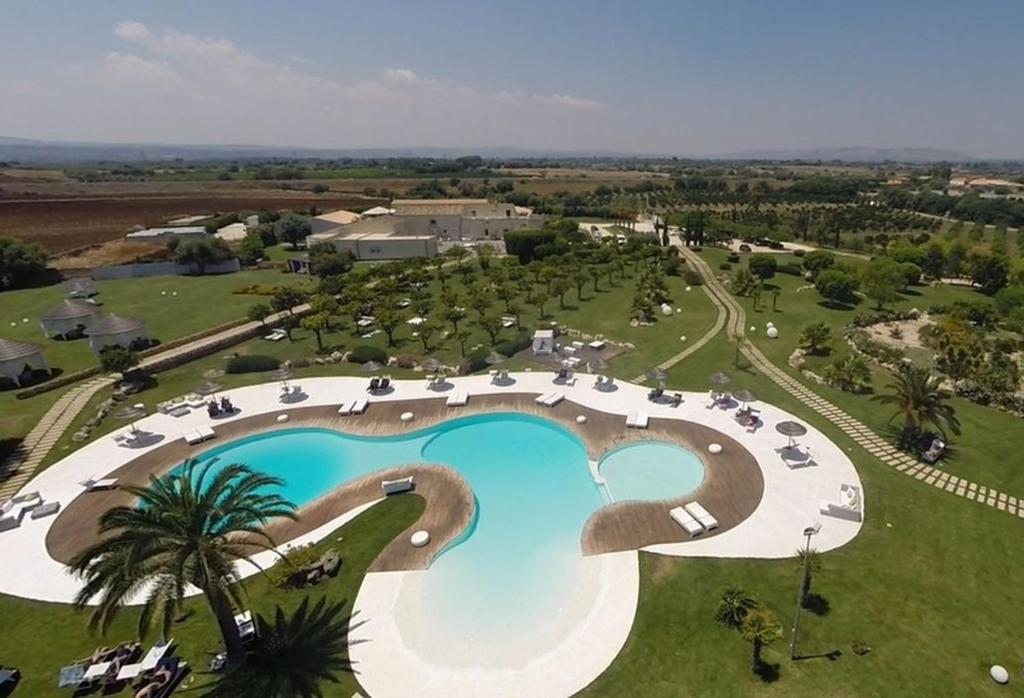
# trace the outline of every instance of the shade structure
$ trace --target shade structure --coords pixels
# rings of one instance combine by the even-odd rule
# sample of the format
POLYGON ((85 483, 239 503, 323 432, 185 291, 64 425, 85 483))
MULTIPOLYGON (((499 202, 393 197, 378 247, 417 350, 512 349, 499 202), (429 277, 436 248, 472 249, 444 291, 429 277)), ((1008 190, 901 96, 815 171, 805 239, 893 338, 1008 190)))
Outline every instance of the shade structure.
POLYGON ((42 356, 40 347, 35 344, 18 340, 0 338, 0 373, 8 378, 18 386, 21 386, 21 377, 26 373, 26 368, 33 369, 50 370, 42 356))
POLYGON ((485 362, 489 365, 495 365, 507 360, 508 357, 495 351, 493 351, 485 358, 485 362))
POLYGON ((794 421, 788 420, 776 424, 775 428, 777 432, 788 437, 788 448, 792 448, 794 444, 793 437, 801 436, 807 434, 807 428, 803 425, 794 421))
POLYGON ((741 389, 733 392, 733 397, 737 400, 743 403, 755 402, 757 399, 756 395, 748 389, 741 389))
POLYGON ((67 337, 71 335, 76 335, 91 325, 93 321, 100 313, 99 306, 79 300, 65 299, 49 309, 39 320, 44 333, 48 337, 67 337))
POLYGON ((731 377, 723 372, 716 372, 709 377, 709 381, 713 384, 718 385, 725 385, 731 381, 731 377))
POLYGON ((136 341, 150 339, 144 322, 135 318, 117 315, 112 313, 95 317, 84 332, 89 339, 91 348, 97 352, 102 351, 105 347, 115 345, 129 347, 136 341))
POLYGON ((384 366, 380 363, 372 360, 362 364, 361 369, 366 372, 374 372, 380 370, 384 366))

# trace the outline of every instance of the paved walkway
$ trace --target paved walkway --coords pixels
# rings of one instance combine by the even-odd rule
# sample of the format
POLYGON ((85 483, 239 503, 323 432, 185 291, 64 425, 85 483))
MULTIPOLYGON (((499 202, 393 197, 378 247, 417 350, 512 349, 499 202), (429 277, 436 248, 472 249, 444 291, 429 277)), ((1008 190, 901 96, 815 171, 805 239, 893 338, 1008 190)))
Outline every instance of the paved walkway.
MULTIPOLYGON (((659 364, 658 368, 666 371, 700 349, 720 331, 725 323, 727 316, 726 308, 706 286, 701 286, 702 289, 716 307, 717 311, 717 316, 713 327, 698 340, 680 352, 659 364)), ((634 378, 631 382, 642 383, 646 378, 645 373, 634 378)))
POLYGON ((861 422, 814 392, 801 382, 773 364, 757 347, 745 339, 743 329, 746 324, 745 310, 722 285, 706 262, 698 254, 681 247, 682 253, 692 267, 702 274, 709 292, 728 308, 730 316, 727 331, 729 338, 739 338, 743 355, 756 367, 783 389, 797 398, 808 407, 827 419, 871 454, 889 466, 926 484, 1006 512, 1024 519, 1024 500, 959 477, 921 462, 897 449, 861 422))

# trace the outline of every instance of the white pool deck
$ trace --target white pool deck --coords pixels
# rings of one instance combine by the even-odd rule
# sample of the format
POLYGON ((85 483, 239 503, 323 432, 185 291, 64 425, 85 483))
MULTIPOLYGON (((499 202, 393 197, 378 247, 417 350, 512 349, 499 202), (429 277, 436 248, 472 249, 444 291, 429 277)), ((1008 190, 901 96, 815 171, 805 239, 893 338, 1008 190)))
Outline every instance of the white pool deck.
MULTIPOLYGON (((583 688, 610 664, 628 636, 638 600, 639 576, 636 552, 586 557, 586 582, 564 624, 555 623, 551 642, 515 654, 516 666, 472 666, 440 660, 434 651, 428 660, 415 649, 424 639, 402 619, 414 601, 418 576, 430 571, 367 574, 355 602, 356 619, 366 621, 353 631, 351 652, 360 682, 371 695, 504 696, 569 695, 583 688)), ((841 484, 863 486, 849 457, 811 425, 798 443, 812 452, 816 465, 790 470, 778 455, 787 438, 777 433, 773 425, 796 417, 769 404, 755 403, 764 425, 751 435, 732 418, 734 410, 706 409, 707 393, 684 393, 684 402, 677 408, 647 401, 648 388, 621 382, 613 392, 595 390, 593 376, 579 375, 574 386, 554 384, 551 372, 519 372, 510 384, 494 385, 488 375, 449 379, 456 389, 476 394, 564 392, 568 401, 624 417, 633 410, 644 410, 653 418, 683 419, 711 427, 742 443, 756 459, 764 477, 764 495, 754 514, 732 529, 712 538, 651 546, 650 552, 678 556, 758 558, 790 558, 803 543, 803 529, 819 521, 822 525, 813 545, 822 552, 844 545, 856 536, 862 524, 819 514, 821 500, 837 501, 841 484)), ((47 501, 59 500, 63 507, 85 491, 78 483, 92 476, 101 477, 188 430, 289 408, 278 400, 281 384, 275 382, 223 391, 241 411, 237 416, 211 421, 202 409, 178 418, 156 413, 137 422, 138 428, 166 436, 161 442, 144 448, 121 448, 110 435, 99 438, 37 475, 22 491, 39 491, 47 501)), ((0 574, 0 593, 52 602, 70 603, 80 583, 46 553, 45 536, 56 516, 35 520, 26 518, 20 527, 0 534, 5 563, 0 574)), ((367 377, 321 377, 296 380, 308 397, 292 406, 296 408, 334 404, 366 396, 367 377)), ((430 390, 425 380, 395 380, 390 394, 370 397, 370 414, 374 402, 438 398, 451 392, 430 390)), ((301 542, 319 540, 372 504, 356 509, 304 536, 301 542)), ((714 457, 703 450, 700 455, 708 468, 714 468, 714 457)), ((246 577, 258 571, 249 565, 239 572, 246 577)), ((462 408, 451 408, 453 419, 466 413, 462 408)), ((269 561, 271 553, 263 553, 256 561, 269 561)))

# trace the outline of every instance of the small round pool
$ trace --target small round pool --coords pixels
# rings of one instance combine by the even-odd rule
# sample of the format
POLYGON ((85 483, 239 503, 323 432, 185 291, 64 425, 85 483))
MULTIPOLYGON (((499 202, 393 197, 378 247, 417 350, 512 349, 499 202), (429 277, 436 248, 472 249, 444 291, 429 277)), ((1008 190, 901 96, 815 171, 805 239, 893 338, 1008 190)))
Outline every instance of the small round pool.
POLYGON ((677 497, 692 491, 702 482, 704 475, 704 465, 694 453, 682 447, 663 441, 641 441, 624 445, 607 452, 599 462, 599 472, 604 479, 609 493, 614 501, 633 500, 656 500, 677 497))

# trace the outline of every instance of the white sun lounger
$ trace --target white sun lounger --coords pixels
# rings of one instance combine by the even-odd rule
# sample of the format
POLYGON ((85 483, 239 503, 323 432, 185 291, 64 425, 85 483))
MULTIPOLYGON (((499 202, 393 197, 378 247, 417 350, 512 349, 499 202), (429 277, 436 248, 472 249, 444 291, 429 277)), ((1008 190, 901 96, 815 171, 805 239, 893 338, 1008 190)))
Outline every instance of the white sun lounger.
POLYGON ((382 490, 386 496, 387 495, 408 491, 413 488, 414 480, 414 476, 407 476, 409 477, 393 480, 381 480, 381 486, 382 490))
POLYGON ((367 409, 370 401, 366 398, 361 398, 354 401, 351 406, 350 414, 354 415, 363 414, 367 409))
POLYGON ((464 406, 468 403, 469 395, 466 391, 455 391, 446 399, 446 406, 451 407, 464 406))
POLYGON ((702 505, 697 502, 692 502, 683 506, 685 510, 706 530, 710 531, 718 527, 718 522, 702 505))
POLYGON ((543 403, 545 407, 553 407, 561 402, 565 398, 565 394, 560 392, 556 392, 549 395, 543 403))
POLYGON ((214 431, 211 427, 205 426, 201 426, 184 433, 183 437, 189 445, 194 445, 203 442, 216 436, 214 431))
POLYGON ((545 394, 538 395, 535 399, 535 403, 542 405, 546 404, 546 401, 551 398, 554 393, 543 393, 545 394))
POLYGON ((670 510, 670 517, 692 537, 702 533, 704 529, 699 522, 695 519, 682 507, 676 507, 670 510))
POLYGON ((630 428, 646 429, 648 427, 649 417, 647 413, 643 411, 633 411, 628 414, 626 420, 626 426, 630 428))
POLYGON ((337 415, 345 416, 351 414, 352 408, 356 402, 353 401, 342 402, 337 411, 337 415))
POLYGON ((96 491, 112 489, 116 487, 118 482, 118 478, 112 478, 96 479, 95 477, 91 477, 80 483, 87 491, 96 491))

